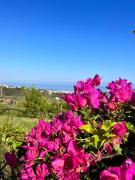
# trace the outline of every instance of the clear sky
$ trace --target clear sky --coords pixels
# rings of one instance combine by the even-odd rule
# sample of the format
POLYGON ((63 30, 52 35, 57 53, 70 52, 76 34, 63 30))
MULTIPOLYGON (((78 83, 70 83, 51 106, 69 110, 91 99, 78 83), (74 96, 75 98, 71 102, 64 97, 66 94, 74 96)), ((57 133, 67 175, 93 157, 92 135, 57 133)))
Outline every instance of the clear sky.
POLYGON ((26 81, 49 82, 72 82, 92 76, 97 73, 102 76, 104 81, 112 80, 120 76, 133 81, 135 80, 135 35, 131 32, 135 27, 135 0, 0 0, 0 81, 26 81))

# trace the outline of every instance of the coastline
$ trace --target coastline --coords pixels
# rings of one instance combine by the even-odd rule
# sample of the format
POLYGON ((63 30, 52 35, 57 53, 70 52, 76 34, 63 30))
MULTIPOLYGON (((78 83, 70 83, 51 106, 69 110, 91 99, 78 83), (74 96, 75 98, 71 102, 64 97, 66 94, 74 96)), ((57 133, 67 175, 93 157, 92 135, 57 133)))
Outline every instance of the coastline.
POLYGON ((19 89, 23 87, 29 88, 34 87, 38 89, 42 92, 46 92, 45 91, 49 93, 47 94, 58 93, 60 94, 65 93, 71 93, 73 92, 73 88, 71 88, 71 86, 66 85, 66 88, 64 84, 64 87, 60 85, 57 86, 52 84, 50 89, 48 86, 48 89, 46 85, 42 85, 43 86, 36 84, 38 85, 28 84, 22 84, 24 83, 18 84, 14 84, 0 83, 0 88, 19 89), (42 87, 44 86, 44 88, 42 87))

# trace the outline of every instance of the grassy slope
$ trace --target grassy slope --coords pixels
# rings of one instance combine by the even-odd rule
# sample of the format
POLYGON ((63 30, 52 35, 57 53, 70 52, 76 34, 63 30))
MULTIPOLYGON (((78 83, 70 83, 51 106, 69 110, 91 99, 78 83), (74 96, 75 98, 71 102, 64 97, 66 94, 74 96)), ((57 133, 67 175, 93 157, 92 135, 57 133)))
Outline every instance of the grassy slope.
POLYGON ((25 131, 29 131, 33 126, 37 124, 38 120, 39 119, 34 119, 26 117, 20 117, 9 115, 0 115, 0 127, 4 125, 5 123, 8 124, 8 123, 12 125, 14 127, 19 127, 23 130, 25 131))

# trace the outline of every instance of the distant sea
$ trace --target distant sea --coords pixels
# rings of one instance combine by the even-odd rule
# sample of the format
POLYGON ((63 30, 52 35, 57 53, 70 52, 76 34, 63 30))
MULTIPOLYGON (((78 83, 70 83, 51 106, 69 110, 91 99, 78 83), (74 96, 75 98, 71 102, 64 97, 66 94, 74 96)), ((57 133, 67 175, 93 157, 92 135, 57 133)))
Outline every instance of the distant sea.
MULTIPOLYGON (((20 82, 22 83, 18 82, 5 82, 7 83, 0 82, 0 84, 1 84, 18 87, 24 86, 29 87, 35 87, 41 89, 47 90, 62 91, 73 91, 74 89, 74 84, 70 83, 64 83, 66 84, 62 83, 56 83, 58 84, 52 83, 24 83, 20 82)), ((103 86, 98 87, 103 91, 105 91, 106 88, 105 85, 103 86)))

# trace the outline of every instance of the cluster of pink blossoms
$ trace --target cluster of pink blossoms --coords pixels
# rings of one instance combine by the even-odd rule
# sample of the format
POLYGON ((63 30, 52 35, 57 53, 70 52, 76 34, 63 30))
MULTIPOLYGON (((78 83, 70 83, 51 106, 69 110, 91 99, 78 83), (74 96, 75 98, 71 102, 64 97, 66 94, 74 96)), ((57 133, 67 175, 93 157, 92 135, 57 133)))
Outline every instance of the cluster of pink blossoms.
POLYGON ((110 91, 110 96, 111 94, 110 100, 113 102, 127 102, 131 100, 133 91, 132 90, 132 85, 131 81, 129 84, 126 79, 123 79, 119 78, 119 80, 114 81, 116 82, 112 81, 113 82, 109 83, 107 87, 110 91))
POLYGON ((102 171, 100 175, 100 180, 134 180, 135 178, 135 164, 131 159, 127 159, 120 167, 110 167, 106 170, 102 171))
POLYGON ((111 110, 115 110, 117 107, 117 103, 125 103, 130 101, 132 97, 133 92, 132 88, 132 84, 131 82, 127 82, 127 81, 128 80, 124 79, 119 78, 119 80, 113 81, 109 83, 108 84, 107 88, 109 91, 109 96, 107 92, 106 95, 104 98, 104 102, 106 107, 107 107, 111 110))
POLYGON ((113 145, 120 144, 121 144, 122 140, 124 137, 127 131, 126 122, 124 121, 122 122, 117 122, 114 126, 112 130, 113 134, 117 135, 115 136, 117 137, 113 138, 113 142, 112 140, 113 145))
POLYGON ((72 109, 76 111, 77 110, 86 106, 87 105, 95 109, 98 109, 100 105, 100 90, 96 89, 95 87, 100 85, 100 81, 101 79, 97 74, 94 78, 90 78, 85 81, 78 81, 75 87, 74 88, 74 93, 64 94, 63 97, 65 101, 69 104, 72 109))
POLYGON ((100 79, 99 75, 96 75, 94 78, 89 78, 85 81, 78 81, 74 88, 74 92, 72 93, 64 94, 63 97, 66 102, 70 105, 71 109, 75 110, 76 111, 80 108, 82 108, 88 105, 89 106, 94 109, 99 109, 101 103, 103 104, 105 108, 111 110, 115 110, 117 107, 117 103, 123 103, 131 101, 131 97, 133 102, 135 102, 133 98, 132 99, 133 92, 132 87, 132 83, 128 82, 127 81, 127 80, 119 78, 119 80, 113 81, 109 83, 107 87, 108 91, 109 92, 104 93, 100 90, 95 87, 100 85, 101 77, 100 79))
POLYGON ((113 127, 113 133, 118 137, 122 139, 124 136, 127 130, 126 123, 125 121, 121 122, 117 122, 113 127))
MULTIPOLYGON (((50 122, 46 122, 42 120, 40 120, 38 125, 32 129, 32 132, 28 135, 26 140, 27 144, 23 147, 26 149, 26 152, 22 159, 24 163, 21 168, 20 175, 22 180, 32 179, 35 180, 37 179, 42 180, 49 175, 54 174, 61 180, 80 180, 81 173, 89 171, 89 166, 96 163, 102 156, 101 152, 95 160, 96 161, 91 161, 93 157, 90 153, 85 153, 84 148, 79 148, 75 139, 80 130, 80 126, 85 123, 79 117, 75 117, 71 111, 68 112, 59 115, 50 122)), ((116 136, 112 144, 106 143, 103 150, 110 154, 111 154, 113 150, 112 146, 116 144, 120 144, 127 131, 125 122, 117 122, 112 129, 113 134, 116 136)))
POLYGON ((107 154, 111 154, 113 151, 113 146, 118 145, 116 144, 121 144, 123 139, 125 136, 127 132, 126 122, 124 121, 122 122, 116 122, 114 126, 112 128, 112 133, 115 135, 112 139, 112 143, 106 142, 104 145, 103 149, 106 153, 107 151, 107 154))
POLYGON ((88 170, 90 154, 86 154, 83 149, 79 148, 75 139, 77 134, 80 130, 79 127, 84 124, 80 117, 75 117, 71 111, 59 115, 50 122, 46 122, 42 120, 40 120, 38 125, 32 129, 32 131, 27 137, 26 142, 27 144, 23 147, 26 149, 26 153, 22 158, 23 162, 20 173, 21 180, 33 179, 37 179, 42 180, 46 177, 51 174, 55 174, 59 179, 70 180, 76 180, 80 178, 80 173, 88 170))

